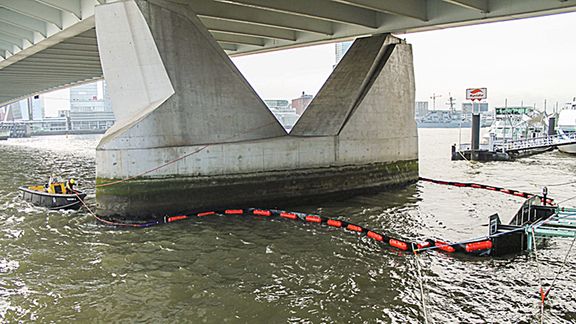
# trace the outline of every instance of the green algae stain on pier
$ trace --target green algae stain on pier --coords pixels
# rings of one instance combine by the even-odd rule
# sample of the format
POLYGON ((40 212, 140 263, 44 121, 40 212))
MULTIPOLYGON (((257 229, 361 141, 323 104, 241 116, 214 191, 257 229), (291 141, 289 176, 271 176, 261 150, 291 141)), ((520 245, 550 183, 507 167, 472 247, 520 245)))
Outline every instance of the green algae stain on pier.
POLYGON ((133 217, 163 216, 169 214, 194 211, 212 208, 223 208, 263 204, 287 202, 291 203, 306 198, 342 194, 351 195, 369 191, 385 190, 386 188, 403 186, 418 181, 418 160, 386 163, 376 163, 357 166, 353 165, 344 166, 256 173, 189 177, 191 176, 182 176, 135 178, 123 180, 98 178, 96 196, 98 204, 98 213, 103 215, 124 214, 133 217))

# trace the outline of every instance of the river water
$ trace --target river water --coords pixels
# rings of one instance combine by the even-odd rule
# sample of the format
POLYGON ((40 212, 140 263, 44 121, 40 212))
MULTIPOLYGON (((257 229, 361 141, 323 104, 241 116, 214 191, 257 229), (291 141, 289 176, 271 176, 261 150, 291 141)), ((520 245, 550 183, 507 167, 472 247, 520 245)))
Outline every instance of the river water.
MULTIPOLYGON (((81 178, 80 187, 89 191, 88 204, 94 205, 95 147, 100 136, 51 136, 0 141, 0 318, 2 322, 200 322, 281 323, 290 322, 413 323, 425 321, 419 284, 418 263, 421 268, 428 320, 435 323, 474 322, 539 322, 539 271, 548 285, 561 265, 572 241, 553 239, 538 247, 537 261, 533 253, 496 258, 458 256, 429 252, 416 257, 383 247, 344 231, 298 222, 250 217, 226 216, 188 220, 145 229, 118 229, 99 224, 86 210, 58 212, 35 207, 20 200, 17 187, 27 183, 43 183, 51 173, 81 178)), ((395 236, 415 239, 433 237, 456 241, 486 235, 488 215, 498 213, 507 222, 523 202, 520 198, 477 189, 449 187, 420 182, 405 189, 301 206, 278 206, 288 209, 346 219, 395 236)), ((555 151, 512 162, 476 163, 450 160, 450 145, 459 139, 459 129, 420 129, 420 176, 457 181, 470 181, 537 193, 545 185, 549 186, 549 195, 568 207, 576 205, 576 184, 557 185, 576 180, 576 158, 555 151)), ((544 321, 557 323, 576 322, 576 252, 574 248, 547 301, 544 321)))

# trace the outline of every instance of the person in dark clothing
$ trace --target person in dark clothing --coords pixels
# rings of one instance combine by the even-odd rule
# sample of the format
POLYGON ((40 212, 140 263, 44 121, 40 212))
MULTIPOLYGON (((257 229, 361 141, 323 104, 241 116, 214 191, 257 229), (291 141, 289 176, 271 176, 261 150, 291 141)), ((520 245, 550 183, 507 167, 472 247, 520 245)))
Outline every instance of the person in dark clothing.
POLYGON ((76 183, 75 179, 71 178, 66 183, 66 187, 67 193, 75 193, 74 186, 76 183))

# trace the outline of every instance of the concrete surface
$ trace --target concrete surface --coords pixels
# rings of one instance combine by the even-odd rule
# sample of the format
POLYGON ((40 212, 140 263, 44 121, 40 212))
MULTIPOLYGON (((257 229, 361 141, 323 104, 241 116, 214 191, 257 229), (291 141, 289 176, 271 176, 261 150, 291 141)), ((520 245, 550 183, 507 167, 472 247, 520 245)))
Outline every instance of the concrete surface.
POLYGON ((386 48, 384 45, 397 40, 386 35, 379 35, 368 38, 357 39, 349 49, 303 114, 298 122, 291 131, 292 136, 334 136, 338 134, 352 111, 359 103, 363 92, 382 59, 386 48))
POLYGON ((129 110, 129 124, 121 117, 122 123, 110 132, 100 144, 101 149, 116 148, 125 149, 163 147, 196 144, 209 144, 284 136, 286 132, 213 38, 187 7, 156 0, 152 1, 139 1, 137 6, 133 1, 113 3, 98 7, 96 13, 99 46, 104 50, 102 62, 105 77, 108 82, 114 111, 124 117, 129 110), (109 72, 108 64, 117 67, 122 73, 109 72), (151 46, 157 48, 158 56, 149 54, 151 46), (136 55, 113 55, 126 51, 136 55), (122 80, 110 79, 109 74, 122 80), (174 95, 168 95, 173 87, 174 95))
POLYGON ((318 96, 312 113, 304 114, 295 127, 297 133, 288 135, 232 63, 190 11, 183 7, 159 0, 142 1, 113 3, 99 7, 96 13, 97 24, 107 25, 98 31, 100 45, 110 57, 102 61, 108 85, 117 95, 112 97, 113 109, 127 109, 122 105, 131 105, 117 128, 108 132, 97 149, 97 182, 101 185, 111 181, 135 177, 119 184, 96 188, 99 214, 142 217, 163 215, 190 210, 275 202, 345 192, 356 192, 406 184, 418 179, 416 124, 413 119, 414 85, 411 47, 390 35, 379 35, 359 40, 329 79, 318 96), (149 33, 149 36, 131 35, 133 45, 116 44, 114 30, 129 33, 149 33), (116 52, 132 46, 134 60, 121 61, 113 57, 116 52), (122 90, 133 86, 158 95, 131 101, 139 92, 122 90), (131 75, 124 75, 120 66, 130 65, 131 75), (155 46, 159 55, 141 53, 155 46), (109 79, 106 71, 118 74, 109 79), (133 84, 127 84, 132 76, 137 79, 133 84), (159 66, 158 55, 164 68, 159 66))

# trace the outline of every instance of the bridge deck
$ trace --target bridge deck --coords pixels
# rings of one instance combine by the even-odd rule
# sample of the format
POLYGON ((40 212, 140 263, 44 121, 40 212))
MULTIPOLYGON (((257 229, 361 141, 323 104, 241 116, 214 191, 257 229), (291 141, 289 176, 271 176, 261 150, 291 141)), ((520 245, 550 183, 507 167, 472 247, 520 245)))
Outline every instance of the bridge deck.
MULTIPOLYGON (((553 1, 547 0, 519 0, 497 1, 475 0, 411 0, 397 1, 357 0, 318 0, 314 1, 298 0, 161 0, 182 6, 181 11, 196 15, 222 48, 231 55, 261 52, 342 40, 383 33, 406 33, 570 12, 576 11, 576 0, 553 1)), ((88 37, 82 33, 93 35, 95 23, 95 7, 118 0, 36 0, 16 1, 0 0, 0 106, 37 93, 102 77, 96 37, 88 37)))

